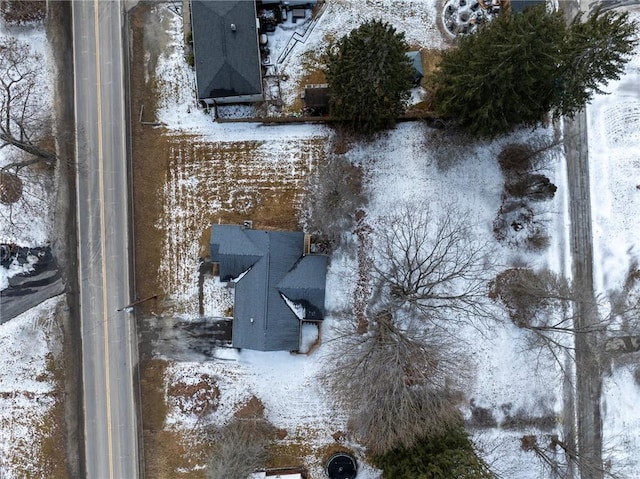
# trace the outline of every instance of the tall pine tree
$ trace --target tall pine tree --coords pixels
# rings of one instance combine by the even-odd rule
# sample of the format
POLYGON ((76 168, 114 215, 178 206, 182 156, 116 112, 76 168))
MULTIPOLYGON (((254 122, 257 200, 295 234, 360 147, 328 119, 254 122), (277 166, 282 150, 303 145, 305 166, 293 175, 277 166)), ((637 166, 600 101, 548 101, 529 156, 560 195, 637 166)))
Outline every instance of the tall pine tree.
POLYGON ((340 39, 330 50, 328 56, 327 79, 330 91, 330 103, 331 115, 347 124, 356 132, 368 134, 393 126, 397 117, 402 113, 408 100, 413 77, 413 68, 406 54, 408 47, 403 33, 399 33, 390 25, 379 20, 367 22, 340 39))
POLYGON ((640 25, 628 21, 628 13, 603 12, 599 7, 583 23, 581 14, 576 17, 569 27, 562 49, 563 59, 560 77, 561 87, 559 91, 560 97, 557 102, 558 107, 556 113, 572 117, 592 99, 594 94, 602 94, 601 86, 606 85, 611 79, 619 79, 625 65, 638 42, 638 35, 640 35, 640 25))
POLYGON ((550 112, 557 116, 571 116, 584 107, 594 94, 600 92, 599 86, 612 79, 618 78, 638 41, 636 24, 629 21, 627 13, 596 11, 583 23, 579 17, 567 27, 562 12, 549 12, 541 5, 511 16, 505 15, 492 22, 482 26, 476 34, 461 38, 459 46, 444 53, 439 68, 430 79, 435 97, 436 110, 440 115, 450 118, 476 136, 493 136, 507 132, 519 125, 535 126, 550 112))

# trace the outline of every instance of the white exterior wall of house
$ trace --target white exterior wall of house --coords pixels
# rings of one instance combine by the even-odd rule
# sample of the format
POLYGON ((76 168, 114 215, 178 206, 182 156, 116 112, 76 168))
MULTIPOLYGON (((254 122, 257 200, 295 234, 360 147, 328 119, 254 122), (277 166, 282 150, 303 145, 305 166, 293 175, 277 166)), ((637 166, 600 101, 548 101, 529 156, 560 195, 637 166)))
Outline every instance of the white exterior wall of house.
POLYGON ((270 475, 266 472, 257 472, 249 475, 248 479, 302 479, 302 475, 300 473, 286 474, 280 474, 270 475))

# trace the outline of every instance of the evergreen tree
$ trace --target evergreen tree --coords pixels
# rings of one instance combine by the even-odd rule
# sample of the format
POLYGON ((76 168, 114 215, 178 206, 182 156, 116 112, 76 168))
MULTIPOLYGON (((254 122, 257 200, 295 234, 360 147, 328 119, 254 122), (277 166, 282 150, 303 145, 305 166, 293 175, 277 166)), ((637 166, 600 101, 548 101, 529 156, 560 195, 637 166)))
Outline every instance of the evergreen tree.
POLYGON ((435 97, 436 111, 478 136, 493 136, 507 132, 517 125, 535 126, 551 111, 556 117, 563 115, 571 116, 584 107, 594 94, 601 92, 598 86, 618 77, 638 41, 635 32, 638 25, 629 21, 627 13, 595 11, 583 24, 579 16, 568 27, 561 12, 548 12, 543 5, 511 16, 504 15, 480 28, 476 34, 461 38, 459 46, 444 53, 438 71, 430 78, 435 97))
POLYGON ((456 425, 444 434, 440 436, 419 441, 414 447, 393 450, 385 454, 374 458, 376 466, 382 469, 385 477, 397 479, 495 479, 495 475, 491 472, 485 462, 477 456, 467 433, 462 425, 456 425))
POLYGON ((628 20, 628 13, 602 12, 599 6, 583 23, 580 13, 574 20, 562 45, 563 56, 560 97, 557 102, 558 108, 556 113, 572 117, 592 99, 594 94, 602 94, 601 86, 606 85, 610 79, 619 79, 625 65, 638 43, 638 24, 628 20))
POLYGON ((356 132, 368 134, 393 126, 397 117, 402 113, 410 96, 409 91, 412 85, 413 69, 410 61, 406 55, 408 48, 403 33, 397 33, 395 29, 387 23, 378 20, 367 22, 340 39, 329 51, 328 58, 327 79, 330 92, 330 107, 332 116, 343 121, 356 132))

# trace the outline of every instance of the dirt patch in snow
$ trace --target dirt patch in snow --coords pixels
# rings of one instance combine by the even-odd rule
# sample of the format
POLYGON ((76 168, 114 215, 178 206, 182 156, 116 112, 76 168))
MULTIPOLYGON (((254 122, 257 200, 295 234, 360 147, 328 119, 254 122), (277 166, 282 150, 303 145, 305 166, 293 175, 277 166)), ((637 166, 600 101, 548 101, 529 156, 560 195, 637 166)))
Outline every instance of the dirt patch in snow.
POLYGON ((215 411, 218 405, 220 394, 217 383, 214 378, 206 374, 201 374, 197 381, 188 383, 183 381, 177 382, 169 385, 167 393, 169 399, 183 414, 194 414, 201 415, 205 413, 211 413, 215 411))
POLYGON ((237 410, 234 416, 241 419, 250 419, 248 418, 256 419, 264 417, 264 405, 260 399, 254 395, 244 404, 237 410))

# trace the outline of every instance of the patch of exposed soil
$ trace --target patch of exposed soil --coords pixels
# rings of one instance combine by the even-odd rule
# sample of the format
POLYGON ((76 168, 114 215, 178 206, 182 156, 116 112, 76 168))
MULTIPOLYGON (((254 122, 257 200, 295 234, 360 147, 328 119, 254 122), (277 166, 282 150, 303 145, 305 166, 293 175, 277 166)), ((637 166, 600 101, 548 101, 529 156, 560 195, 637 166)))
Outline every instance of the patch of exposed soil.
POLYGON ((247 403, 246 403, 239 408, 234 415, 238 418, 243 419, 256 419, 264 417, 264 406, 261 400, 257 396, 252 396, 247 403))
POLYGON ((220 393, 215 378, 203 373, 197 383, 188 384, 184 382, 179 382, 169 385, 167 395, 170 401, 174 402, 180 411, 185 414, 190 414, 199 415, 205 412, 210 413, 217 409, 219 402, 220 393))

